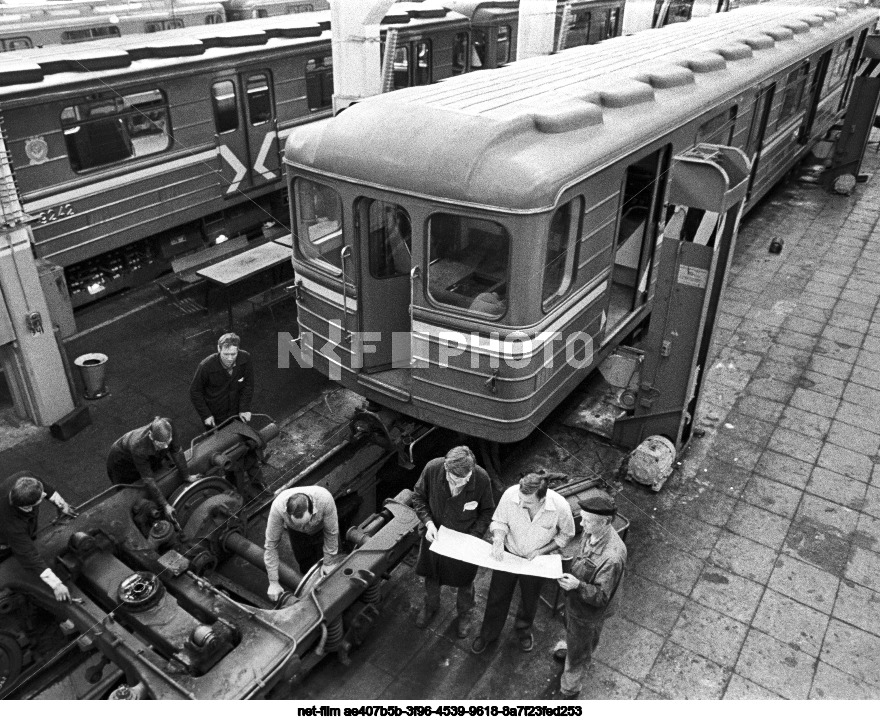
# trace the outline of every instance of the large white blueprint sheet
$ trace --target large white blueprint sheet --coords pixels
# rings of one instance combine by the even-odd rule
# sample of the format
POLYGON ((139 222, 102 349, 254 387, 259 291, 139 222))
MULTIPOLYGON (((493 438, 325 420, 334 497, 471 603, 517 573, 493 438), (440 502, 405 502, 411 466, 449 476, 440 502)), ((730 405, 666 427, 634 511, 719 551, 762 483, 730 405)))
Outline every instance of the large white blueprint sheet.
POLYGON ((561 556, 557 554, 539 556, 532 560, 528 560, 505 551, 503 561, 497 561, 491 557, 492 545, 473 536, 455 531, 441 526, 435 539, 429 549, 441 555, 491 569, 505 571, 512 573, 557 579, 562 576, 561 556))

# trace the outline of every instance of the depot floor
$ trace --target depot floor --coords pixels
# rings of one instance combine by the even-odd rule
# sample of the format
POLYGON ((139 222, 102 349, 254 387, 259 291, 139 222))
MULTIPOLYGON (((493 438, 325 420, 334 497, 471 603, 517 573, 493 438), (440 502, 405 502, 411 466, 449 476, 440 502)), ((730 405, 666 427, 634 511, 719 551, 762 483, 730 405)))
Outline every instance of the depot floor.
MULTIPOLYGON (((743 222, 720 314, 698 422, 704 434, 692 444, 682 468, 658 494, 627 485, 617 497, 630 521, 628 574, 619 614, 607 623, 583 698, 848 698, 880 698, 880 471, 875 469, 880 451, 880 223, 880 159, 871 146, 863 170, 874 175, 849 197, 830 194, 815 185, 794 181, 780 187, 743 222), (767 253, 771 237, 785 241, 781 255, 767 253)), ((0 421, 0 473, 29 468, 54 482, 71 502, 81 502, 105 487, 104 458, 113 439, 159 414, 173 417, 184 440, 201 430, 186 393, 192 373, 226 327, 225 307, 206 315, 180 316, 150 287, 76 314, 81 334, 66 344, 71 358, 90 351, 108 354, 107 397, 89 403, 93 424, 64 443, 4 412, 0 421)), ((308 677, 298 696, 313 699, 550 699, 560 668, 548 655, 563 627, 544 605, 539 614, 534 652, 521 654, 509 629, 496 647, 477 657, 452 633, 453 597, 445 594, 443 610, 426 630, 412 624, 421 600, 421 587, 405 564, 394 573, 379 622, 347 667, 330 658, 308 677)), ((277 308, 275 319, 236 303, 235 324, 257 365, 256 409, 283 420, 333 386, 312 372, 277 366, 277 331, 296 332, 294 304, 277 308)), ((554 453, 564 469, 595 468, 595 451, 587 436, 554 422, 532 440, 530 453, 554 453)), ((487 574, 480 572, 478 613, 485 597, 487 574)))

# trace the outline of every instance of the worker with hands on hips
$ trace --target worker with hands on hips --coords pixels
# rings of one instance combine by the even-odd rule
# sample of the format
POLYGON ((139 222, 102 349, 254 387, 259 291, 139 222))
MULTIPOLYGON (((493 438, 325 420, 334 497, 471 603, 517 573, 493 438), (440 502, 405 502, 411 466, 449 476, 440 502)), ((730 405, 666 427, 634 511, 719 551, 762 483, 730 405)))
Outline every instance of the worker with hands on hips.
POLYGON ((39 480, 26 470, 5 478, 0 485, 0 560, 13 555, 25 570, 36 573, 51 589, 56 600, 63 603, 71 599, 69 590, 43 559, 34 542, 37 529, 40 503, 47 499, 56 506, 60 513, 72 518, 78 515, 72 508, 50 484, 39 480))

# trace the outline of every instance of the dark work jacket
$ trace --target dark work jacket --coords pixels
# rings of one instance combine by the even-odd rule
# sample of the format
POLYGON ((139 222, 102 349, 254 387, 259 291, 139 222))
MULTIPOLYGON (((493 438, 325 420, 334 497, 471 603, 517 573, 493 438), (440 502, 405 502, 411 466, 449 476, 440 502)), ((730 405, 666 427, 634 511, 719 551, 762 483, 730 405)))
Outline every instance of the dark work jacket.
POLYGON ((250 412, 253 393, 254 378, 250 354, 240 349, 231 374, 223 366, 218 352, 214 353, 200 362, 192 381, 190 389, 190 398, 202 421, 212 415, 216 425, 241 412, 250 412))
POLYGON ((614 614, 625 572, 627 549, 614 528, 609 524, 604 534, 595 544, 591 545, 585 535, 572 562, 571 574, 578 578, 581 584, 576 590, 566 592, 566 617, 570 626, 572 622, 597 623, 614 614))
MULTIPOLYGON (((22 511, 10 503, 10 493, 16 481, 23 476, 35 477, 30 472, 22 471, 8 477, 0 483, 0 547, 6 547, 18 560, 21 566, 38 574, 42 573, 49 565, 40 555, 33 540, 36 536, 39 514, 39 505, 29 512, 22 511)), ((56 492, 55 488, 45 481, 41 481, 48 498, 56 492)), ((8 552, 0 548, 0 554, 8 552)))
MULTIPOLYGON (((443 457, 431 461, 426 465, 414 489, 412 506, 422 523, 432 521, 438 529, 442 526, 481 538, 490 524, 495 506, 491 491, 491 482, 485 470, 477 466, 468 482, 457 496, 452 496, 446 477, 443 457), (465 510, 466 505, 473 507, 465 510)), ((477 566, 433 553, 429 549, 430 544, 423 536, 415 572, 419 575, 437 578, 442 585, 465 586, 473 581, 477 571, 477 566)))
POLYGON ((157 449, 149 437, 150 423, 129 432, 113 443, 107 461, 107 471, 111 482, 115 484, 132 484, 143 482, 151 498, 162 506, 166 501, 155 483, 155 476, 162 470, 165 463, 169 461, 176 466, 181 484, 187 482, 189 474, 187 462, 184 453, 177 440, 177 435, 172 423, 172 440, 167 449, 157 449))

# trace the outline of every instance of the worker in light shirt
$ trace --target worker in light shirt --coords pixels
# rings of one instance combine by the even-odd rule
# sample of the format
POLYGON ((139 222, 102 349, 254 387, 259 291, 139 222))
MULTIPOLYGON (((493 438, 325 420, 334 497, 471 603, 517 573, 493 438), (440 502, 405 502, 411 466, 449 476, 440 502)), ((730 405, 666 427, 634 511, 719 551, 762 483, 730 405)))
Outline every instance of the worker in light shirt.
POLYGON ((56 600, 62 602, 70 601, 70 593, 67 587, 58 577, 39 553, 34 542, 36 535, 40 504, 47 498, 65 515, 72 517, 77 515, 70 506, 50 484, 41 481, 28 472, 24 471, 8 476, 0 485, 0 560, 13 555, 25 570, 39 576, 51 589, 56 600))
POLYGON ((286 528, 294 555, 303 575, 321 559, 326 573, 336 563, 339 546, 339 529, 337 511, 332 494, 323 487, 315 486, 302 486, 280 492, 271 505, 266 528, 264 558, 269 584, 267 596, 275 602, 285 591, 280 584, 278 575, 279 557, 278 549, 283 533, 286 528))
MULTIPOLYGON (((495 510, 490 528, 493 539, 492 557, 496 560, 503 560, 504 551, 530 560, 540 555, 555 553, 564 548, 575 535, 574 519, 568 503, 561 495, 549 489, 546 476, 542 473, 529 473, 521 478, 518 485, 507 489, 502 496, 495 510)), ((539 596, 544 579, 536 576, 493 570, 481 631, 471 646, 472 653, 480 654, 501 635, 516 586, 520 587, 520 603, 515 622, 515 629, 522 652, 532 652, 534 644, 531 628, 536 614, 539 596)))

